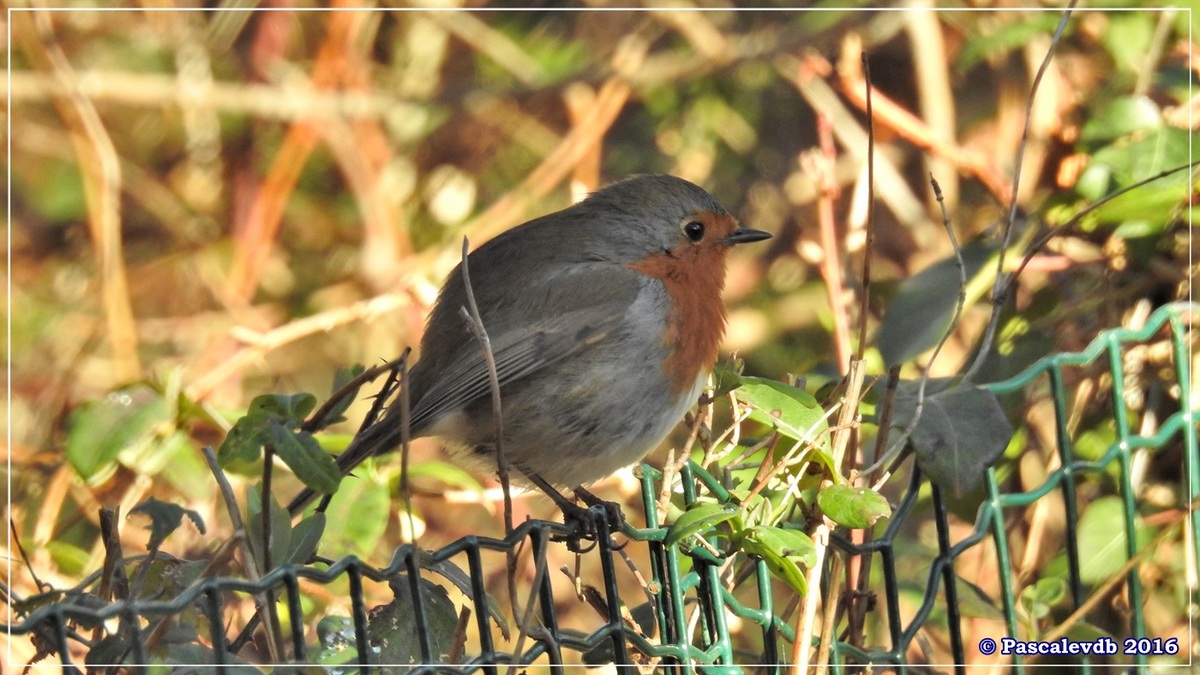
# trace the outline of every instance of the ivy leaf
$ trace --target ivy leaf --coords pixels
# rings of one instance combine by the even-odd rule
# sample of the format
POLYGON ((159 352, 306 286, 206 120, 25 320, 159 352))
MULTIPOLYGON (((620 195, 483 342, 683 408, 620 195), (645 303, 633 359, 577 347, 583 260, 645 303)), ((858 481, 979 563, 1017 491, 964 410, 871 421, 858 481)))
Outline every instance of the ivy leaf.
POLYGON ((311 393, 287 394, 267 394, 258 396, 253 399, 246 414, 237 421, 222 443, 218 451, 218 462, 223 468, 235 462, 252 462, 260 458, 262 445, 274 440, 276 432, 272 428, 281 426, 297 428, 316 405, 316 399, 311 393))
POLYGON ((728 521, 738 516, 737 508, 729 505, 707 503, 693 506, 683 513, 670 527, 663 542, 665 546, 672 546, 689 537, 711 529, 720 523, 728 521))
MULTIPOLYGON (((901 283, 898 292, 889 302, 880 324, 876 339, 881 355, 886 365, 903 364, 934 347, 948 328, 956 305, 961 281, 956 259, 952 256, 931 265, 901 283)), ((966 278, 971 279, 996 250, 994 246, 977 240, 963 247, 962 255, 966 278)))
MULTIPOLYGON (((934 483, 958 496, 972 491, 982 480, 985 470, 1001 456, 1014 432, 994 393, 975 385, 962 383, 952 384, 950 380, 928 380, 922 413, 910 439, 915 449, 918 466, 934 483)), ((914 417, 917 402, 918 382, 901 382, 897 390, 893 412, 893 425, 900 429, 906 428, 914 417)))
POLYGON ((450 657, 458 630, 458 611, 444 588, 424 578, 417 579, 424 616, 423 626, 417 623, 412 590, 406 573, 388 581, 394 596, 392 602, 372 608, 369 614, 369 630, 375 650, 370 656, 374 662, 382 664, 420 664, 421 654, 419 635, 423 633, 429 637, 435 661, 444 662, 450 657))
POLYGON ((741 549, 748 554, 763 559, 774 576, 785 582, 800 595, 805 595, 807 590, 807 582, 801 567, 808 568, 816 562, 815 543, 802 531, 768 526, 754 526, 748 530, 741 542, 741 549))
POLYGON ((881 518, 889 516, 891 512, 889 503, 881 494, 869 488, 844 485, 835 485, 822 490, 817 497, 817 503, 824 514, 839 525, 853 529, 861 529, 869 527, 881 518))
POLYGON ((157 428, 170 421, 170 411, 162 395, 145 385, 135 385, 112 393, 101 399, 84 404, 71 413, 68 425, 70 429, 66 444, 66 458, 82 479, 90 480, 115 463, 119 454, 128 447, 151 440, 157 428))
POLYGON ((750 420, 772 427, 784 435, 795 440, 822 438, 826 437, 821 433, 827 426, 824 411, 815 397, 801 389, 770 379, 747 376, 741 376, 740 385, 735 391, 736 398, 751 408, 750 420))

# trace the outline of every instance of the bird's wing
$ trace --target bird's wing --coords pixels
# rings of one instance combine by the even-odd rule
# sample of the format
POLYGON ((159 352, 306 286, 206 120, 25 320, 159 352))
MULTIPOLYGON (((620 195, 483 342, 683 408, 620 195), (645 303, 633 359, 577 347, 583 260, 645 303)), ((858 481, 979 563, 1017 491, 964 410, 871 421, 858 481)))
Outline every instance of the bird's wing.
MULTIPOLYGON (((498 384, 502 387, 572 355, 607 337, 620 326, 624 308, 613 304, 565 312, 489 339, 496 367, 498 384)), ((447 412, 457 409, 478 398, 489 394, 491 384, 483 346, 474 338, 460 350, 459 357, 451 367, 443 372, 415 405, 412 411, 412 426, 417 427, 447 412)))
MULTIPOLYGON (((620 266, 577 264, 548 281, 527 286, 520 301, 490 297, 491 293, 478 294, 480 315, 491 344, 500 387, 571 356, 604 339, 619 329, 643 282, 641 275, 620 266)), ((439 363, 426 362, 417 365, 436 368, 436 376, 426 371, 424 381, 414 379, 412 423, 414 429, 446 412, 454 410, 488 393, 491 385, 483 350, 478 340, 471 336, 463 318, 444 316, 449 310, 458 311, 457 294, 451 291, 440 303, 441 315, 433 317, 423 345, 427 353, 433 351, 434 341, 443 340, 439 363)))

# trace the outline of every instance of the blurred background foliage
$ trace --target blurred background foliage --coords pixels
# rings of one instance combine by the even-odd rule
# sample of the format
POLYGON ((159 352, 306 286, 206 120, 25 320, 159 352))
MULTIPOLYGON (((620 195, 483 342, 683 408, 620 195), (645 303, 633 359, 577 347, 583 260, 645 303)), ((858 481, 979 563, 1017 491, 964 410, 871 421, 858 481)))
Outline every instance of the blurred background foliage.
MULTIPOLYGON (((872 373, 894 362, 945 377, 971 359, 990 311, 990 280, 972 287, 966 312, 936 364, 924 363, 952 303, 957 275, 916 279, 952 254, 927 178, 936 177, 973 272, 995 257, 1007 217, 1032 78, 1047 49, 1060 12, 969 3, 985 11, 789 10, 500 11, 414 11, 385 1, 374 11, 303 11, 316 5, 214 3, 201 12, 185 2, 119 11, 20 11, 11 13, 10 131, 11 519, 41 580, 68 587, 102 561, 96 509, 121 504, 123 514, 151 495, 188 506, 210 525, 207 536, 185 528, 172 540, 180 557, 203 557, 227 521, 198 447, 217 442, 253 396, 267 391, 328 393, 336 367, 388 360, 419 340, 425 314, 467 235, 473 245, 532 217, 563 207, 600 184, 635 173, 666 172, 703 184, 746 224, 776 234, 769 245, 736 251, 727 284, 730 323, 724 350, 744 357, 748 373, 774 378, 803 374, 818 384, 838 375, 865 320, 872 373), (876 182, 869 315, 857 316, 868 198, 862 51, 874 85, 876 182)), ((1103 195, 1188 161, 1194 131, 1189 13, 1175 10, 1108 12, 1096 4, 1073 15, 1030 108, 1012 242, 1026 245, 1103 195)), ((1048 353, 1080 349, 1102 328, 1136 324, 1153 307, 1188 295, 1192 176, 1181 172, 1113 201, 1062 232, 1024 270, 981 380, 999 378, 1048 353)), ((381 556, 416 533, 427 547, 498 527, 496 492, 440 459, 435 443, 413 446, 419 500, 414 533, 397 513, 395 460, 382 460, 345 483, 331 509, 323 555, 381 556)), ((602 493, 625 500, 637 489, 629 475, 604 482, 602 493)), ((554 517, 551 506, 538 498, 518 500, 518 516, 554 517)), ((369 403, 360 401, 326 449, 345 442, 369 403)), ((33 593, 32 576, 15 565, 15 592, 33 593)), ((145 533, 124 527, 130 551, 145 545, 145 533)), ((297 485, 281 476, 281 500, 297 485)))

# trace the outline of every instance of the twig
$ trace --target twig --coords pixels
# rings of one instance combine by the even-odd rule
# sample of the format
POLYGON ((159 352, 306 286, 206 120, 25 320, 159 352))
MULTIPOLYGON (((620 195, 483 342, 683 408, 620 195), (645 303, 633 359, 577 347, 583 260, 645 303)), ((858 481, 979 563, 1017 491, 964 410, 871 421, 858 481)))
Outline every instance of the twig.
POLYGON ((805 597, 803 610, 797 618, 798 623, 792 652, 792 674, 797 675, 806 675, 810 659, 810 646, 814 626, 824 559, 828 548, 830 527, 828 519, 824 519, 822 523, 818 524, 812 536, 815 547, 815 563, 808 569, 807 582, 808 592, 805 597))
MULTIPOLYGON (((901 434, 891 445, 888 450, 869 467, 863 469, 861 474, 872 474, 899 452, 905 445, 918 424, 922 415, 926 388, 932 367, 945 344, 957 325, 964 307, 966 295, 966 284, 965 267, 961 249, 954 234, 951 220, 946 209, 942 192, 935 178, 931 177, 931 185, 943 216, 943 225, 954 251, 956 264, 959 274, 958 292, 954 312, 950 322, 933 351, 919 381, 912 419, 901 434)), ((891 471, 887 471, 872 488, 878 490, 890 476, 891 471)))
MULTIPOLYGON (((1077 224, 1088 215, 1105 204, 1129 192, 1184 170, 1191 169, 1193 165, 1185 164, 1162 171, 1155 175, 1137 182, 1108 194, 1088 206, 1068 220, 1052 229, 1030 246, 1021 263, 1009 277, 1003 292, 1005 296, 1009 294, 1018 277, 1036 255, 1053 239, 1077 224)), ((968 373, 968 378, 973 373, 968 373)))
POLYGON ((399 397, 400 412, 401 458, 400 492, 409 526, 409 532, 415 541, 417 531, 412 502, 412 487, 410 479, 411 407, 411 396, 408 375, 407 358, 412 349, 406 348, 400 364, 400 379, 401 387, 399 397))
POLYGON ((270 552, 271 526, 271 490, 273 475, 273 466, 275 449, 273 444, 268 443, 263 446, 264 452, 264 460, 262 481, 260 493, 262 540, 262 557, 261 562, 264 573, 269 573, 272 568, 272 564, 270 552))
POLYGON ((835 228, 833 207, 838 191, 833 172, 837 156, 831 125, 826 115, 818 112, 816 121, 820 147, 820 161, 812 161, 811 168, 820 188, 817 204, 819 235, 823 252, 821 270, 828 296, 834 325, 834 337, 838 369, 843 376, 848 373, 851 352, 849 324, 843 297, 841 258, 835 228))
POLYGON ((327 332, 339 326, 359 321, 368 321, 411 304, 411 299, 407 294, 394 293, 386 294, 292 321, 266 332, 261 332, 243 328, 231 329, 232 336, 244 345, 226 359, 205 372, 187 387, 188 398, 200 399, 205 397, 225 381, 241 370, 260 361, 265 354, 311 335, 327 332))
POLYGON ((509 468, 503 441, 503 424, 500 389, 497 369, 490 341, 477 306, 469 275, 469 239, 464 235, 462 249, 461 274, 465 289, 467 307, 460 307, 460 313, 471 333, 480 344, 488 373, 491 396, 495 441, 495 450, 499 477, 504 494, 504 517, 506 535, 513 531, 509 468))
POLYGON ((617 73, 600 87, 589 115, 579 121, 563 139, 559 146, 528 174, 522 183, 465 225, 463 229, 486 237, 497 233, 517 222, 530 204, 545 195, 563 180, 571 169, 587 156, 612 125, 633 91, 628 82, 629 77, 638 70, 644 60, 648 45, 639 37, 631 34, 618 45, 613 60, 613 69, 617 73))
MULTIPOLYGON (((260 495, 262 541, 261 548, 262 556, 261 565, 264 573, 269 573, 273 568, 271 545, 273 500, 271 492, 275 449, 273 443, 265 443, 264 447, 263 464, 263 474, 260 495)), ((270 587, 262 591, 265 598, 267 612, 263 624, 270 627, 269 634, 282 636, 282 627, 279 620, 275 593, 270 587)), ((278 646, 280 654, 285 653, 282 641, 278 646)))
MULTIPOLYGON (((834 631, 837 625, 836 615, 843 604, 836 601, 836 595, 831 593, 835 599, 831 602, 827 596, 823 605, 823 615, 815 666, 824 667, 828 666, 830 650, 835 639, 834 631)), ((835 580, 841 577, 842 567, 844 563, 844 555, 835 550, 831 560, 828 578, 835 580)), ((870 566, 864 563, 865 573, 860 578, 865 578, 870 573, 870 566)), ((855 560, 864 560, 860 556, 855 560)), ((848 592, 853 593, 852 588, 848 592)))
MULTIPOLYGON (((491 396, 495 443, 494 449, 498 467, 498 474, 504 497, 503 515, 506 535, 513 532, 512 502, 508 461, 503 442, 503 423, 499 379, 493 351, 475 299, 469 274, 469 239, 464 235, 461 256, 461 273, 468 306, 458 308, 468 329, 480 344, 487 369, 491 396)), ((515 613, 518 607, 516 582, 517 562, 517 552, 506 548, 506 569, 510 601, 515 613)), ((525 626, 521 625, 518 640, 519 645, 525 635, 525 626)))
MULTIPOLYGON (((320 137, 321 130, 314 117, 299 119, 291 125, 247 215, 237 241, 227 283, 234 297, 249 298, 258 284, 280 228, 286 203, 320 137)), ((311 79, 314 89, 330 89, 342 81, 348 64, 347 51, 364 24, 365 13, 357 12, 330 12, 326 36, 315 59, 311 79)))
MULTIPOLYGON (((524 642, 528 634, 528 628, 533 616, 533 611, 536 606, 541 584, 547 569, 547 563, 546 547, 543 546, 536 562, 535 573, 528 600, 518 622, 518 633, 513 653, 522 655, 524 642)), ((513 675, 516 664, 512 664, 506 671, 506 675, 513 675)), ((519 607, 514 603, 513 608, 515 617, 519 607)), ((512 591, 515 601, 515 586, 512 591)))
POLYGON ((40 580, 33 565, 30 561, 27 553, 21 543, 19 534, 14 520, 10 516, 9 520, 10 524, 11 540, 15 546, 26 569, 33 580, 35 585, 41 592, 45 592, 51 589, 51 586, 40 580))
MULTIPOLYGON (((219 490, 222 495, 234 532, 233 537, 237 539, 241 550, 247 576, 251 582, 256 582, 263 576, 246 535, 247 530, 241 518, 240 510, 231 486, 219 465, 215 454, 210 446, 203 446, 202 452, 217 482, 219 490)), ((274 628, 269 621, 263 626, 268 635, 266 641, 269 655, 273 663, 279 663, 283 652, 281 638, 273 629, 274 628)), ((254 594, 256 613, 260 616, 268 616, 269 604, 263 594, 254 594)))
POLYGON ((363 385, 374 380, 380 375, 393 369, 400 363, 405 361, 409 355, 411 350, 406 348, 400 357, 392 361, 367 369, 347 382, 335 392, 302 424, 300 428, 311 433, 323 428, 321 423, 332 408, 340 403, 342 399, 363 385))
POLYGON ((865 51, 861 53, 862 71, 866 86, 867 166, 867 212, 860 298, 859 321, 859 333, 854 358, 860 362, 863 358, 866 341, 868 319, 871 276, 870 267, 875 235, 874 162, 875 151, 873 107, 871 92, 871 80, 868 57, 865 51))
POLYGON ((964 376, 964 380, 969 381, 982 365, 990 351, 998 324, 1002 307, 1006 304, 1008 285, 1005 273, 1005 257, 1013 235, 1018 211, 1018 197, 1023 160, 1028 141, 1033 114, 1033 103, 1042 79, 1047 70, 1065 29, 1072 11, 1077 4, 1077 0, 1070 0, 1051 39, 1051 43, 1043 60, 1034 78, 1026 104, 1024 125, 1014 166, 1008 217, 1005 224, 1004 233, 997 261, 996 276, 993 286, 991 315, 985 329, 985 334, 974 362, 964 376))
MULTIPOLYGON (((877 436, 873 456, 873 465, 877 465, 879 458, 884 456, 891 425, 891 420, 894 409, 894 402, 900 378, 901 364, 895 364, 889 368, 887 383, 884 396, 879 407, 877 436)), ((878 476, 868 476, 868 482, 874 483, 878 476)))
MULTIPOLYGON (((919 149, 950 161, 955 167, 979 180, 987 190, 997 201, 1001 201, 1011 187, 995 167, 995 162, 981 152, 942 139, 926 122, 907 110, 878 90, 871 89, 870 97, 875 99, 873 120, 910 142, 919 149)), ((860 75, 850 70, 839 70, 839 90, 852 104, 860 109, 866 109, 868 95, 864 95, 864 84, 860 75)), ((853 65, 853 60, 845 60, 849 64, 853 65)), ((883 197, 887 200, 886 189, 883 197)))
POLYGON ((459 10, 455 11, 434 11, 423 13, 423 17, 461 40, 476 52, 504 70, 528 89, 537 90, 547 85, 549 78, 539 59, 532 56, 517 42, 500 30, 489 25, 479 18, 479 14, 469 11, 459 10))
MULTIPOLYGON (((804 438, 798 440, 784 456, 784 458, 774 464, 766 471, 761 471, 754 477, 754 483, 745 500, 756 494, 769 485, 770 481, 781 471, 798 460, 788 459, 792 453, 804 447, 806 453, 811 443, 815 442, 816 436, 811 434, 818 426, 815 424, 807 430, 804 438)), ((839 410, 838 406, 834 406, 824 412, 820 420, 825 421, 839 410)), ((775 442, 783 437, 779 434, 774 434, 775 442)))

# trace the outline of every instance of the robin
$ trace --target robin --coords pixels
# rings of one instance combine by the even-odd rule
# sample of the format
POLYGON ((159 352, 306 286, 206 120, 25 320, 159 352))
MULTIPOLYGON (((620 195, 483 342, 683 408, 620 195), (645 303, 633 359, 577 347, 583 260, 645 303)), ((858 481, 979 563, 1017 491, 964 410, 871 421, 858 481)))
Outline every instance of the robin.
MULTIPOLYGON (((588 502, 590 495, 578 488, 639 460, 659 444, 697 401, 717 354, 727 318, 722 298, 727 253, 733 245, 769 239, 771 234, 743 227, 703 188, 668 175, 640 175, 611 184, 573 206, 517 226, 481 246, 467 257, 471 285, 493 352, 500 387, 504 454, 516 480, 527 479, 567 506, 554 487, 569 488, 588 502)), ((439 436, 460 461, 496 470, 495 436, 489 375, 483 351, 459 312, 468 304, 461 270, 456 267, 443 285, 422 339, 419 361, 407 372, 410 437, 439 436)), ((344 474, 370 456, 396 449, 402 441, 398 399, 375 424, 360 433, 336 461, 344 474)), ((314 496, 306 491, 288 507, 294 513, 314 496)))

